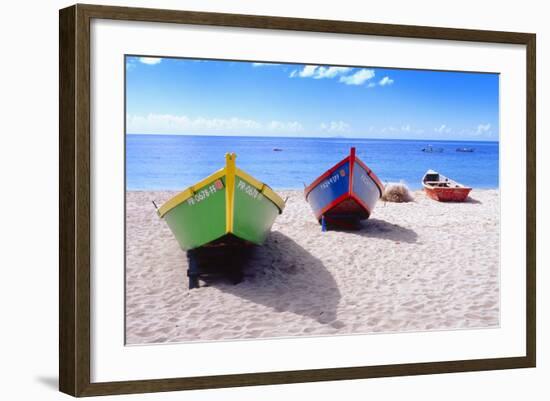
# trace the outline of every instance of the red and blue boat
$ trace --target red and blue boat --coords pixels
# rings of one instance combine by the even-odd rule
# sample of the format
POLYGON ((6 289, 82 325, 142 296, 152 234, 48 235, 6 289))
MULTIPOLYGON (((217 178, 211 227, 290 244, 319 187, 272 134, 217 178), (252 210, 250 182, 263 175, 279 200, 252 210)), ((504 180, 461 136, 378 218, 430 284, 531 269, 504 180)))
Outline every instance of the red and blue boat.
POLYGON ((304 189, 306 200, 310 205, 317 219, 321 223, 340 226, 349 226, 357 224, 361 220, 368 219, 377 202, 383 194, 384 186, 376 175, 366 164, 356 157, 355 148, 352 147, 349 155, 320 176, 304 189))

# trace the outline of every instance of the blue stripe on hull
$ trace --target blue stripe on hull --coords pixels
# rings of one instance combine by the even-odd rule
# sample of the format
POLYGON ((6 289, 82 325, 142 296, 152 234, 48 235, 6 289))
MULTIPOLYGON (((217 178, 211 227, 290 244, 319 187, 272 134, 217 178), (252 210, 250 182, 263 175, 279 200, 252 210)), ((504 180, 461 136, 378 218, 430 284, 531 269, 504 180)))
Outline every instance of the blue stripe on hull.
POLYGON ((380 190, 374 181, 369 176, 367 172, 359 163, 355 163, 354 166, 352 189, 355 196, 365 203, 371 213, 376 203, 381 195, 380 190))
POLYGON ((349 162, 347 162, 322 181, 314 188, 309 193, 307 197, 308 202, 312 208, 316 216, 327 206, 336 199, 349 192, 349 162))

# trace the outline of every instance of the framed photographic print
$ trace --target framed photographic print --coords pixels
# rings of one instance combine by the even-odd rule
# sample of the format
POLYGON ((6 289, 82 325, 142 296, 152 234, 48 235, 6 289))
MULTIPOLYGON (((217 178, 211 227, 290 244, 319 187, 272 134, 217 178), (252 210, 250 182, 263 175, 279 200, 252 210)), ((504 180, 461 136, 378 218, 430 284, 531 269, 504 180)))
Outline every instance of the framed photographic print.
POLYGON ((60 391, 76 396, 84 396, 532 367, 536 366, 535 272, 535 34, 85 5, 76 5, 60 11, 60 391))

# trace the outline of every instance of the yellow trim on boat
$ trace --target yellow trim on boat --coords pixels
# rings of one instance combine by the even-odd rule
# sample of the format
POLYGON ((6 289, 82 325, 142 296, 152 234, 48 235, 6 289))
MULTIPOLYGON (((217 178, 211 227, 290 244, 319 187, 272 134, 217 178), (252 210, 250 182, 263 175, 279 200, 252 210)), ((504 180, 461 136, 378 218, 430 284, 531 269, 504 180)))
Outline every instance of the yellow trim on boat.
POLYGON ((224 167, 204 179, 193 185, 187 188, 173 197, 167 201, 159 208, 157 212, 162 218, 166 213, 191 197, 201 188, 222 177, 227 173, 224 167))
POLYGON ((281 214, 285 206, 285 201, 275 192, 266 184, 259 181, 247 173, 240 169, 236 167, 236 174, 245 180, 257 189, 261 193, 278 207, 281 214))
POLYGON ((242 170, 236 167, 235 159, 237 155, 226 153, 226 166, 195 184, 187 188, 164 203, 157 211, 158 215, 162 217, 171 210, 191 197, 201 188, 226 175, 226 180, 225 184, 226 190, 226 232, 229 233, 233 231, 234 208, 235 175, 239 176, 245 180, 257 189, 261 193, 278 207, 281 214, 285 206, 285 201, 266 184, 261 182, 242 170))
POLYGON ((235 175, 236 167, 235 163, 236 155, 235 153, 226 153, 226 164, 225 168, 226 174, 226 233, 231 233, 233 230, 234 198, 235 182, 235 175))

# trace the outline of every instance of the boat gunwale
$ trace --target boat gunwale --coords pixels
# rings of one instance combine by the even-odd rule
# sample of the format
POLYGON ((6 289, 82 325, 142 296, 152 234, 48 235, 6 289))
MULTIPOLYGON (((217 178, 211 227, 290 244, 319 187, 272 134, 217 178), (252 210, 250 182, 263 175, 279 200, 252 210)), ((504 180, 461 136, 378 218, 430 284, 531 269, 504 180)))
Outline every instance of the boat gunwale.
POLYGON ((429 169, 424 175, 422 179, 422 184, 424 189, 431 190, 447 191, 460 189, 469 190, 471 191, 473 188, 469 186, 464 185, 459 182, 449 178, 434 170, 429 169), (451 182, 459 186, 456 187, 437 187, 430 185, 426 183, 426 176, 430 173, 435 173, 451 182))
POLYGON ((246 181, 253 186, 265 197, 275 205, 278 209, 281 215, 285 207, 286 203, 269 185, 265 183, 258 180, 252 176, 241 169, 237 167, 235 170, 235 175, 242 179, 246 181))
POLYGON ((227 168, 223 167, 205 178, 181 191, 168 200, 162 205, 158 208, 157 212, 161 219, 165 215, 170 211, 193 196, 199 189, 218 179, 223 178, 226 174, 226 169, 227 168))
POLYGON ((307 199, 311 191, 322 181, 327 177, 333 173, 340 167, 344 164, 349 161, 350 157, 349 155, 343 159, 327 170, 321 175, 318 177, 310 184, 304 188, 305 197, 307 201, 307 199))
POLYGON ((382 197, 384 192, 385 187, 380 180, 376 174, 362 161, 358 158, 355 158, 355 162, 357 162, 362 168, 366 170, 368 175, 374 182, 378 188, 380 193, 381 198, 382 197))
POLYGON ((340 167, 344 164, 349 161, 350 163, 350 174, 349 172, 350 180, 350 188, 352 184, 353 174, 353 164, 356 162, 365 170, 370 178, 371 178, 378 188, 381 196, 383 195, 384 190, 384 186, 376 174, 361 160, 355 155, 355 151, 353 149, 348 156, 347 156, 314 180, 313 182, 304 188, 304 194, 307 201, 309 195, 314 188, 327 177, 333 173, 340 167))
MULTIPOLYGON (((197 191, 197 190, 214 181, 227 175, 227 167, 223 167, 195 184, 188 187, 165 202, 157 211, 158 215, 162 218, 170 211, 193 196, 197 191)), ((268 185, 258 180, 244 171, 236 167, 235 170, 235 174, 248 182, 277 207, 280 215, 283 211, 285 206, 285 201, 268 185)), ((227 191, 227 182, 225 185, 227 191)))

